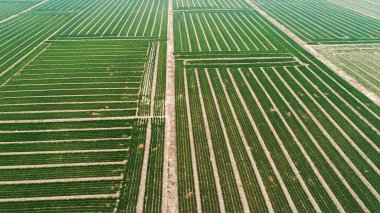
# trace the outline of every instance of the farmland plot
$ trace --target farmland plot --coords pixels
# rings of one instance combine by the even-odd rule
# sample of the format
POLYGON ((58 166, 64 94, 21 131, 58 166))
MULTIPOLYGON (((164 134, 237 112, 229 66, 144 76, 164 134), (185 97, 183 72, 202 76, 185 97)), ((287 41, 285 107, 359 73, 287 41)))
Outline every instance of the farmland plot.
MULTIPOLYGON (((59 35, 66 36, 96 36, 139 37, 143 36, 148 37, 165 37, 166 33, 166 19, 167 13, 165 5, 166 5, 166 0, 145 0, 141 1, 129 0, 110 0, 108 1, 100 0, 94 1, 85 1, 87 6, 83 10, 82 14, 70 22, 67 26, 60 31, 59 35)), ((67 4, 71 4, 68 1, 67 4)))
MULTIPOLYGON (((32 61, 26 65, 0 87, 0 120, 1 126, 0 135, 1 165, 0 186, 0 206, 1 210, 21 212, 32 208, 39 211, 66 210, 72 208, 73 211, 110 211, 126 205, 116 201, 132 188, 132 181, 126 177, 143 164, 138 158, 132 158, 131 164, 127 161, 135 155, 138 148, 138 141, 144 139, 147 131, 146 123, 150 112, 138 112, 143 105, 151 105, 144 102, 144 97, 148 95, 142 90, 149 90, 156 62, 157 44, 146 42, 110 41, 88 40, 90 41, 54 41, 47 44, 45 49, 41 50, 32 61)), ((154 131, 153 141, 158 141, 160 137, 160 131, 154 131)), ((157 130, 157 122, 153 123, 153 129, 157 130)), ((152 167, 158 171, 160 167, 152 167)), ((139 174, 133 177, 139 179, 139 174)))
POLYGON ((365 16, 348 9, 326 1, 297 1, 291 0, 270 2, 259 0, 251 1, 261 8, 268 14, 279 22, 284 25, 300 38, 306 42, 315 43, 330 43, 353 42, 370 42, 379 41, 380 37, 380 20, 365 16))
POLYGON ((375 18, 380 19, 380 3, 378 2, 373 1, 369 0, 355 1, 357 0, 328 0, 331 2, 336 4, 361 13, 368 16, 375 18))
POLYGON ((177 66, 177 128, 179 152, 188 154, 180 157, 180 186, 180 206, 185 211, 198 209, 218 211, 222 209, 229 211, 242 211, 249 208, 253 213, 272 210, 281 211, 310 211, 314 210, 331 211, 342 208, 348 211, 374 210, 379 207, 377 201, 378 161, 376 157, 378 128, 371 124, 367 125, 364 118, 359 118, 353 123, 350 118, 345 117, 342 111, 351 114, 347 105, 344 109, 336 108, 336 92, 323 85, 323 81, 318 79, 310 68, 302 66, 259 67, 247 65, 221 65, 217 68, 202 66, 198 68, 185 64, 177 66), (201 207, 196 207, 196 202, 201 202, 201 207))
POLYGON ((253 12, 212 12, 187 12, 175 11, 175 38, 177 42, 175 44, 176 51, 182 52, 221 51, 244 51, 267 52, 275 52, 283 50, 282 46, 275 37, 271 36, 262 19, 253 12))
POLYGON ((26 13, 6 22, 0 24, 0 78, 7 74, 7 72, 20 62, 26 55, 33 51, 56 31, 65 24, 69 16, 66 14, 38 14, 26 13))
POLYGON ((318 45, 313 47, 319 52, 345 72, 369 90, 376 94, 380 96, 380 62, 378 59, 380 56, 380 44, 358 45, 352 44, 350 45, 318 45))
POLYGON ((211 8, 215 9, 219 8, 220 9, 234 9, 249 8, 245 1, 241 0, 210 0, 212 1, 204 0, 176 0, 175 2, 174 9, 178 10, 179 9, 187 9, 191 10, 192 9, 211 9, 211 8))
POLYGON ((23 1, 21 0, 17 1, 12 1, 0 0, 0 21, 18 13, 19 13, 43 1, 37 1, 39 0, 33 1, 23 1))

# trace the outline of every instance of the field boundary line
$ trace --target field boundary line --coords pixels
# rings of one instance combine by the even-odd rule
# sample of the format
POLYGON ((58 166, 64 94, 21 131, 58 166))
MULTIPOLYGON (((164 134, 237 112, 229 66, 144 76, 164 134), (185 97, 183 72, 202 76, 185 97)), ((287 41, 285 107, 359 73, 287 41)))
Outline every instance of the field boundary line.
POLYGON ((24 202, 43 201, 48 201, 67 200, 76 200, 95 199, 101 199, 112 198, 116 198, 119 196, 118 193, 114 193, 116 194, 103 194, 83 195, 77 195, 61 196, 41 197, 37 197, 17 198, 2 198, 0 199, 0 203, 17 202, 24 202))
POLYGON ((50 0, 45 0, 37 4, 22 11, 9 17, 2 20, 0 20, 0 24, 1 24, 7 21, 17 17, 22 14, 27 12, 35 8, 36 7, 40 6, 40 5, 45 3, 49 1, 50 0))
POLYGON ((175 69, 174 46, 173 9, 173 0, 168 0, 168 12, 167 35, 166 74, 165 108, 165 127, 164 158, 163 173, 162 204, 162 212, 175 213, 179 211, 178 190, 177 160, 176 133, 176 124, 175 101, 175 69))
POLYGON ((85 182, 100 181, 104 181, 121 180, 122 178, 121 174, 120 176, 99 177, 79 178, 73 178, 53 179, 44 179, 30 180, 10 181, 0 181, 0 185, 16 185, 31 184, 35 184, 54 183, 59 183, 78 182, 85 182))
POLYGON ((251 0, 244 0, 251 6, 274 25, 287 35, 299 45, 315 57, 342 78, 352 86, 363 94, 372 101, 379 106, 380 106, 380 99, 377 95, 370 91, 360 84, 354 79, 348 75, 327 59, 316 51, 312 46, 308 45, 297 36, 289 30, 283 25, 278 22, 273 18, 270 16, 259 7, 254 4, 251 0))

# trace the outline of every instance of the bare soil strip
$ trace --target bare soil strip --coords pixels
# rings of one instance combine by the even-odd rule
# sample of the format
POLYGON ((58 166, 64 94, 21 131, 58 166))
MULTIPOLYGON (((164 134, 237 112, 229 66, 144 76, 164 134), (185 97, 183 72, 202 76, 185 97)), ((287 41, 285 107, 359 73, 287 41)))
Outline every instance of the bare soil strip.
POLYGON ((43 201, 48 201, 67 200, 76 200, 95 199, 103 199, 112 198, 116 198, 120 195, 117 193, 113 194, 102 194, 84 195, 80 195, 64 196, 60 196, 42 197, 38 197, 18 198, 4 198, 0 199, 0 203, 17 202, 24 202, 43 201))
POLYGON ((36 180, 32 180, 12 181, 0 181, 0 185, 15 185, 30 184, 34 184, 53 183, 58 183, 77 182, 87 182, 94 181, 121 180, 122 178, 122 176, 111 176, 107 177, 99 177, 79 178, 74 178, 54 179, 50 179, 36 180))
POLYGON ((162 212, 169 213, 175 213, 179 211, 178 198, 178 186, 177 163, 176 138, 176 133, 175 94, 175 68, 174 47, 173 12, 173 0, 168 0, 168 29, 167 33, 168 37, 167 45, 167 49, 166 74, 166 83, 165 106, 165 134, 164 157, 163 177, 162 202, 162 212))

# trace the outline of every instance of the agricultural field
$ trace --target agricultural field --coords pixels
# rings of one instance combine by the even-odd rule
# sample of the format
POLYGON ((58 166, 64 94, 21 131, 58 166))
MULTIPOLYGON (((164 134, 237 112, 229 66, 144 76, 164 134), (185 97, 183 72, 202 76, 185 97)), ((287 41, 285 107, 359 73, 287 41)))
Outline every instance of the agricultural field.
POLYGON ((336 65, 342 70, 344 71, 359 83, 375 94, 380 95, 380 62, 378 59, 380 56, 380 44, 349 44, 347 45, 318 45, 314 47, 314 48, 329 60, 336 65))
POLYGON ((328 0, 331 2, 336 4, 361 13, 368 16, 375 18, 380 19, 380 2, 376 1, 368 0, 363 0, 359 1, 353 0, 328 0))
POLYGON ((43 1, 35 0, 31 1, 25 0, 17 0, 13 1, 5 0, 0 0, 0 22, 2 22, 6 19, 23 11, 36 5, 43 1))
POLYGON ((291 0, 278 0, 274 1, 256 0, 251 0, 258 6, 269 15, 285 26, 300 38, 306 42, 315 44, 320 43, 336 43, 359 42, 380 42, 380 20, 363 15, 351 10, 327 1, 320 0, 316 1, 303 0, 299 1, 291 0))
POLYGON ((82 0, 9 1, 0 0, 0 4, 8 5, 0 25, 0 212, 259 212, 377 212, 380 207, 380 105, 354 84, 359 82, 375 94, 379 93, 379 62, 380 21, 341 4, 336 1, 280 0, 273 1, 255 0, 82 0), (332 63, 356 81, 352 82, 333 67, 332 63), (19 6, 9 6, 10 2, 19 6))
POLYGON ((0 157, 2 162, 0 166, 0 210, 7 212, 59 212, 72 211, 95 212, 130 211, 138 207, 147 211, 156 211, 161 208, 162 192, 164 125, 166 43, 161 41, 166 32, 166 22, 165 1, 145 1, 144 7, 136 1, 92 1, 82 0, 50 1, 19 1, 30 4, 21 13, 0 24, 0 157), (97 9, 102 6, 102 13, 97 9))

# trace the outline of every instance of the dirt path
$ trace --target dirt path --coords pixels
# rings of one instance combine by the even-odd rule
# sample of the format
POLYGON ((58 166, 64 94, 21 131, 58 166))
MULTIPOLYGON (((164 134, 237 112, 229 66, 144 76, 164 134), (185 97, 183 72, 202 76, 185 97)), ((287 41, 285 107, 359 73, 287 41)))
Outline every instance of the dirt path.
POLYGON ((177 164, 176 141, 176 132, 175 101, 175 69, 174 46, 173 14, 173 4, 172 0, 168 0, 168 32, 167 51, 166 74, 166 83, 165 106, 165 134, 164 157, 163 179, 162 204, 162 212, 174 212, 172 213, 178 212, 178 193, 177 164))

